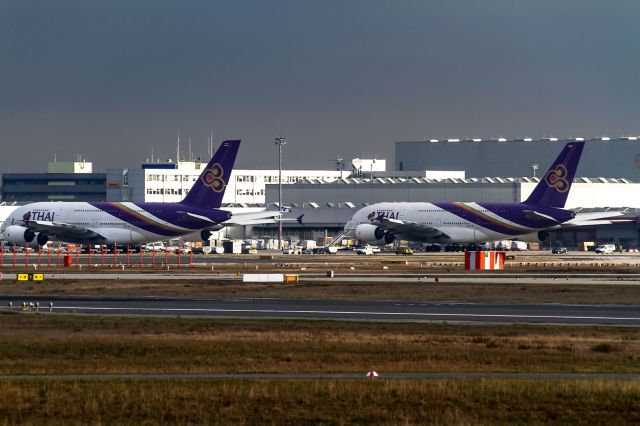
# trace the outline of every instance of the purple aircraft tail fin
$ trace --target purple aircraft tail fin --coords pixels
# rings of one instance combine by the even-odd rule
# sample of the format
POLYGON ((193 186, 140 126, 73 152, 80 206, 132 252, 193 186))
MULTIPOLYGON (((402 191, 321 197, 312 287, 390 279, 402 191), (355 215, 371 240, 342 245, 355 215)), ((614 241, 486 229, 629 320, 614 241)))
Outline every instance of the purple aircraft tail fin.
POLYGON ((223 142, 181 203, 201 208, 220 208, 224 193, 231 174, 240 143, 240 140, 228 140, 223 142))
POLYGON ((526 201, 526 204, 547 206, 551 207, 564 208, 574 176, 576 172, 583 148, 584 148, 584 142, 568 142, 557 158, 526 201))

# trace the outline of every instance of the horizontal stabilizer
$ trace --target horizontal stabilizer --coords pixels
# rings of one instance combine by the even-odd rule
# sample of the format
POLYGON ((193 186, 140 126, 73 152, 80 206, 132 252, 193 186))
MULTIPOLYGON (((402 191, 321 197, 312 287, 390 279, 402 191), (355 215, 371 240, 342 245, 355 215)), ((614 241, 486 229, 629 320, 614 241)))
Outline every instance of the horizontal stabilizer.
POLYGON ((182 211, 178 211, 177 213, 190 218, 193 218, 208 222, 215 224, 219 223, 215 221, 210 219, 205 216, 196 214, 194 213, 182 211))
POLYGON ((526 211, 526 217, 531 220, 548 221, 558 222, 559 221, 555 218, 549 215, 548 215, 532 210, 528 211, 526 211))

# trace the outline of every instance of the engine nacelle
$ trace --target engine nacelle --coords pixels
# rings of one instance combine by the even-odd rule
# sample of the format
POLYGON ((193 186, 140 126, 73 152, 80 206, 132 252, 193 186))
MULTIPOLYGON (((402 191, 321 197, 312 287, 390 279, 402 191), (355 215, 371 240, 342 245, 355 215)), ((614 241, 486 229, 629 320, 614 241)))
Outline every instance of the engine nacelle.
POLYGON ((360 240, 375 245, 383 245, 392 243, 395 239, 395 235, 381 228, 374 225, 368 224, 361 224, 356 227, 355 232, 355 237, 360 240))
POLYGON ((5 235, 5 240, 14 244, 21 245, 26 245, 32 242, 36 236, 35 232, 28 228, 22 226, 12 225, 7 227, 6 228, 4 233, 5 235))
POLYGON ((549 232, 544 230, 540 231, 536 233, 529 234, 522 236, 518 236, 518 240, 528 242, 541 242, 546 241, 549 237, 549 232))
POLYGON ((47 233, 43 232, 39 232, 37 235, 36 240, 38 245, 40 246, 44 246, 49 241, 49 237, 47 233))
POLYGON ((204 241, 208 241, 212 235, 214 231, 218 231, 224 227, 223 225, 219 224, 203 230, 200 232, 201 240, 204 241))

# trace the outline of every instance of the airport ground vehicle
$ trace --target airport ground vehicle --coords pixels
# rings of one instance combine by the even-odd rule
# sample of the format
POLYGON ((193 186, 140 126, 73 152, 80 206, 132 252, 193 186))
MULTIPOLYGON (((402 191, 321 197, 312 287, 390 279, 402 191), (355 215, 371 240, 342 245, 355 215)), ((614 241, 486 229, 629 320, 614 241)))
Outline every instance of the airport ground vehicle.
POLYGON ((361 255, 372 255, 374 254, 372 246, 366 246, 359 248, 356 250, 356 254, 361 255))
POLYGON ((302 247, 298 246, 294 246, 292 247, 286 248, 282 250, 283 254, 302 254, 302 247))
POLYGON ((401 246, 396 248, 395 253, 398 255, 409 255, 413 254, 413 250, 410 248, 406 246, 401 246))
POLYGON ((556 247, 551 250, 552 254, 566 254, 568 251, 569 250, 565 247, 556 247))
POLYGON ((90 252, 90 253, 94 254, 101 253, 101 249, 102 250, 100 245, 90 245, 86 246, 82 246, 81 249, 81 253, 86 254, 90 252))
POLYGON ((189 245, 185 244, 175 247, 172 247, 174 253, 177 254, 187 254, 191 253, 191 248, 189 245))
POLYGON ((149 252, 162 252, 166 250, 164 243, 160 242, 152 242, 154 243, 149 243, 144 245, 143 247, 144 251, 149 252))
POLYGON ((511 243, 509 249, 512 251, 526 251, 528 250, 528 246, 526 242, 520 241, 511 241, 511 243))
POLYGON ((598 246, 597 246, 595 250, 595 253, 600 254, 610 254, 614 253, 616 248, 614 244, 603 244, 598 246))
POLYGON ((104 252, 107 253, 113 254, 114 252, 119 253, 140 253, 140 246, 136 245, 113 244, 109 244, 104 246, 104 252))
POLYGON ((338 250, 338 247, 333 246, 330 246, 326 247, 319 247, 315 249, 314 248, 314 253, 317 254, 336 254, 338 250))

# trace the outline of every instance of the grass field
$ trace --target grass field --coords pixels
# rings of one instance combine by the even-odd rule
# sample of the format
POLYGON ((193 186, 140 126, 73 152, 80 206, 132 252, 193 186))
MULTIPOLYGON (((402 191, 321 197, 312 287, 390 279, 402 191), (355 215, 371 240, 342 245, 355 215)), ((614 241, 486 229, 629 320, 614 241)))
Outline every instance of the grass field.
POLYGON ((119 373, 161 373, 312 372, 365 372, 372 368, 384 372, 437 371, 516 372, 603 372, 640 373, 640 328, 530 326, 520 325, 466 325, 275 320, 271 321, 156 318, 118 318, 108 317, 5 314, 0 316, 0 374, 119 373))
POLYGON ((62 382, 56 381, 0 382, 0 417, 4 423, 55 424, 79 423, 106 424, 321 424, 531 424, 554 422, 562 424, 628 424, 640 422, 640 384, 635 382, 570 381, 566 382, 506 381, 490 380, 457 382, 393 381, 365 381, 302 380, 298 381, 265 380, 257 381, 236 380, 170 381, 90 381, 62 382))
POLYGON ((640 421, 640 383, 619 381, 495 380, 433 381, 383 379, 388 372, 569 372, 640 373, 640 328, 502 325, 468 325, 277 320, 272 321, 165 318, 130 318, 25 314, 1 314, 0 319, 0 375, 110 373, 357 372, 363 380, 142 380, 63 380, 49 379, 0 381, 0 423, 61 424, 167 424, 349 424, 353 423, 412 424, 498 424, 559 422, 565 424, 603 423, 622 424, 640 421), (363 377, 371 367, 381 373, 382 380, 370 380, 363 377))

